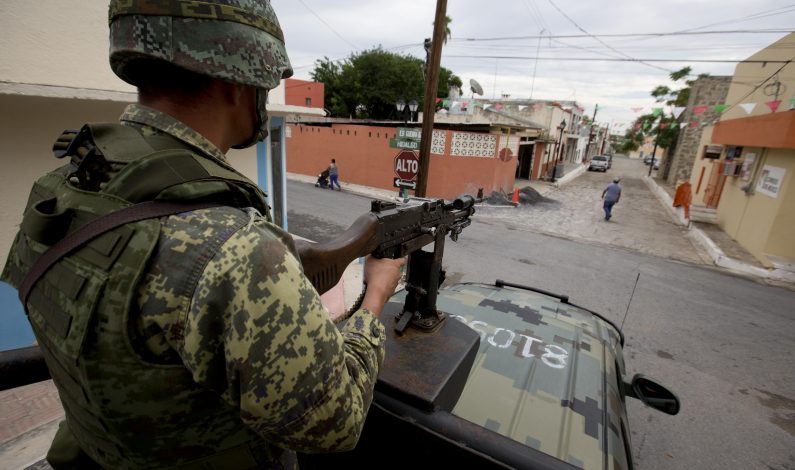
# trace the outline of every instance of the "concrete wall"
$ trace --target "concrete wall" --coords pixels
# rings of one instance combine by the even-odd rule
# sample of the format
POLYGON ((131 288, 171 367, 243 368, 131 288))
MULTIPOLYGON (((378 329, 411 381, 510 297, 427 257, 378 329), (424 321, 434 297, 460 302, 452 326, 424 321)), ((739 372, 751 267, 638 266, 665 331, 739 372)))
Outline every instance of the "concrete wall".
POLYGON ((720 116, 713 110, 716 105, 726 103, 729 86, 733 77, 702 77, 695 80, 691 87, 690 97, 686 109, 679 119, 682 124, 675 153, 670 165, 667 177, 668 183, 673 184, 681 180, 689 180, 692 173, 694 161, 699 153, 702 134, 704 126, 690 127, 689 123, 696 121, 711 124, 720 116), (692 107, 703 105, 708 107, 707 111, 700 115, 695 114, 692 107))
MULTIPOLYGON (((6 257, 21 218, 28 195, 34 181, 45 173, 67 163, 54 157, 51 150, 53 142, 66 129, 79 129, 85 122, 115 122, 128 103, 21 96, 0 94, 0 140, 3 144, 0 160, 2 167, 0 177, 0 266, 5 264, 6 257)), ((257 180, 256 149, 230 150, 227 156, 232 165, 251 179, 257 180)))
POLYGON ((717 212, 719 225, 732 237, 765 265, 772 267, 768 254, 795 260, 795 244, 793 244, 795 228, 793 209, 795 202, 793 176, 795 172, 795 151, 783 149, 743 149, 743 156, 754 152, 757 156, 754 177, 747 182, 738 177, 727 177, 717 212), (766 165, 785 169, 786 173, 778 195, 774 198, 756 191, 760 170, 766 165), (747 193, 741 189, 749 184, 752 190, 747 193))
MULTIPOLYGON (((373 127, 362 125, 334 125, 330 127, 292 124, 286 141, 288 151, 287 172, 316 176, 327 167, 331 158, 335 158, 339 167, 341 184, 351 183, 396 190, 393 186, 394 174, 394 159, 400 150, 389 147, 389 140, 395 137, 396 129, 387 127, 373 127)), ((515 180, 517 157, 505 162, 496 157, 496 145, 492 157, 454 157, 449 155, 453 131, 444 131, 446 154, 432 154, 429 170, 430 176, 426 193, 431 197, 453 198, 465 193, 476 194, 479 188, 483 188, 486 195, 493 191, 512 191, 515 180)))

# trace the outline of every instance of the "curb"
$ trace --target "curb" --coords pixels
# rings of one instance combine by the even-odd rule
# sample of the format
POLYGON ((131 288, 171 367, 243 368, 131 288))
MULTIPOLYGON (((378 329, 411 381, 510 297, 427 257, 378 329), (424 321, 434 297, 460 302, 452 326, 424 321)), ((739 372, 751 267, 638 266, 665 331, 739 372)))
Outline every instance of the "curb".
POLYGON ((580 164, 579 167, 567 173, 561 178, 556 181, 553 185, 555 188, 559 188, 564 185, 568 183, 581 175, 586 172, 587 168, 584 164, 580 164))
POLYGON ((700 229, 691 225, 688 220, 684 218, 683 211, 673 207, 673 201, 669 194, 659 186, 653 178, 644 175, 644 180, 649 188, 655 195, 675 222, 687 228, 689 237, 707 252, 715 265, 729 270, 738 273, 771 280, 789 282, 795 282, 795 272, 778 269, 771 270, 751 265, 737 260, 726 255, 710 237, 700 229))

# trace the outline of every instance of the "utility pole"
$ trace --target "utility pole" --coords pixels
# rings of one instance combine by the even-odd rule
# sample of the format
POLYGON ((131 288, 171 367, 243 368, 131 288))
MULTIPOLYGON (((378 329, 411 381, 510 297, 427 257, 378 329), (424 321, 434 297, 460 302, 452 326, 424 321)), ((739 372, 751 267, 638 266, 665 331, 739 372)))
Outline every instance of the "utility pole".
POLYGON ((415 194, 418 197, 426 197, 430 159, 430 154, 436 103, 436 92, 438 85, 440 70, 441 55, 446 25, 446 12, 447 0, 437 0, 434 28, 430 59, 425 85, 425 97, 423 107, 423 117, 420 152, 420 166, 415 194))
POLYGON ((585 157, 585 161, 587 162, 589 157, 590 146, 592 141, 593 135, 594 137, 593 127, 595 124, 595 118, 597 114, 598 108, 598 104, 596 104, 595 107, 593 116, 589 131, 589 138, 588 143, 586 147, 585 157))
POLYGON ((658 122, 657 128, 655 134, 654 145, 653 149, 651 162, 649 168, 648 176, 651 177, 652 171, 654 166, 655 160, 656 151, 658 143, 659 136, 659 132, 660 128, 658 122))

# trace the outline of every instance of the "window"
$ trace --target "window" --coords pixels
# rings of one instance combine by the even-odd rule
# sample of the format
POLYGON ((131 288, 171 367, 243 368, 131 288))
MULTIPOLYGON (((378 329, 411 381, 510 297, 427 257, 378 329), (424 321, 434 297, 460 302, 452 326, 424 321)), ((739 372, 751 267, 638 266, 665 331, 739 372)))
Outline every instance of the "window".
POLYGON ((305 98, 305 106, 310 107, 311 107, 312 103, 312 99, 310 97, 306 97, 308 98, 305 98))
POLYGON ((721 155, 723 150, 723 146, 719 145, 709 145, 705 146, 703 154, 702 159, 719 159, 721 155))

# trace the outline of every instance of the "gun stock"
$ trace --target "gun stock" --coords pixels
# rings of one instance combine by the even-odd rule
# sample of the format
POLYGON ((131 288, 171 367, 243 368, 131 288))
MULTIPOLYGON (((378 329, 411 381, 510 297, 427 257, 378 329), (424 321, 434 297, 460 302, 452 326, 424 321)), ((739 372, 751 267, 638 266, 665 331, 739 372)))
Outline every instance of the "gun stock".
POLYGON ((348 265, 358 258, 372 253, 378 245, 377 235, 378 225, 378 219, 370 213, 361 216, 345 231, 332 241, 324 243, 312 243, 302 240, 296 240, 295 243, 305 274, 320 295, 325 293, 338 283, 348 265))

